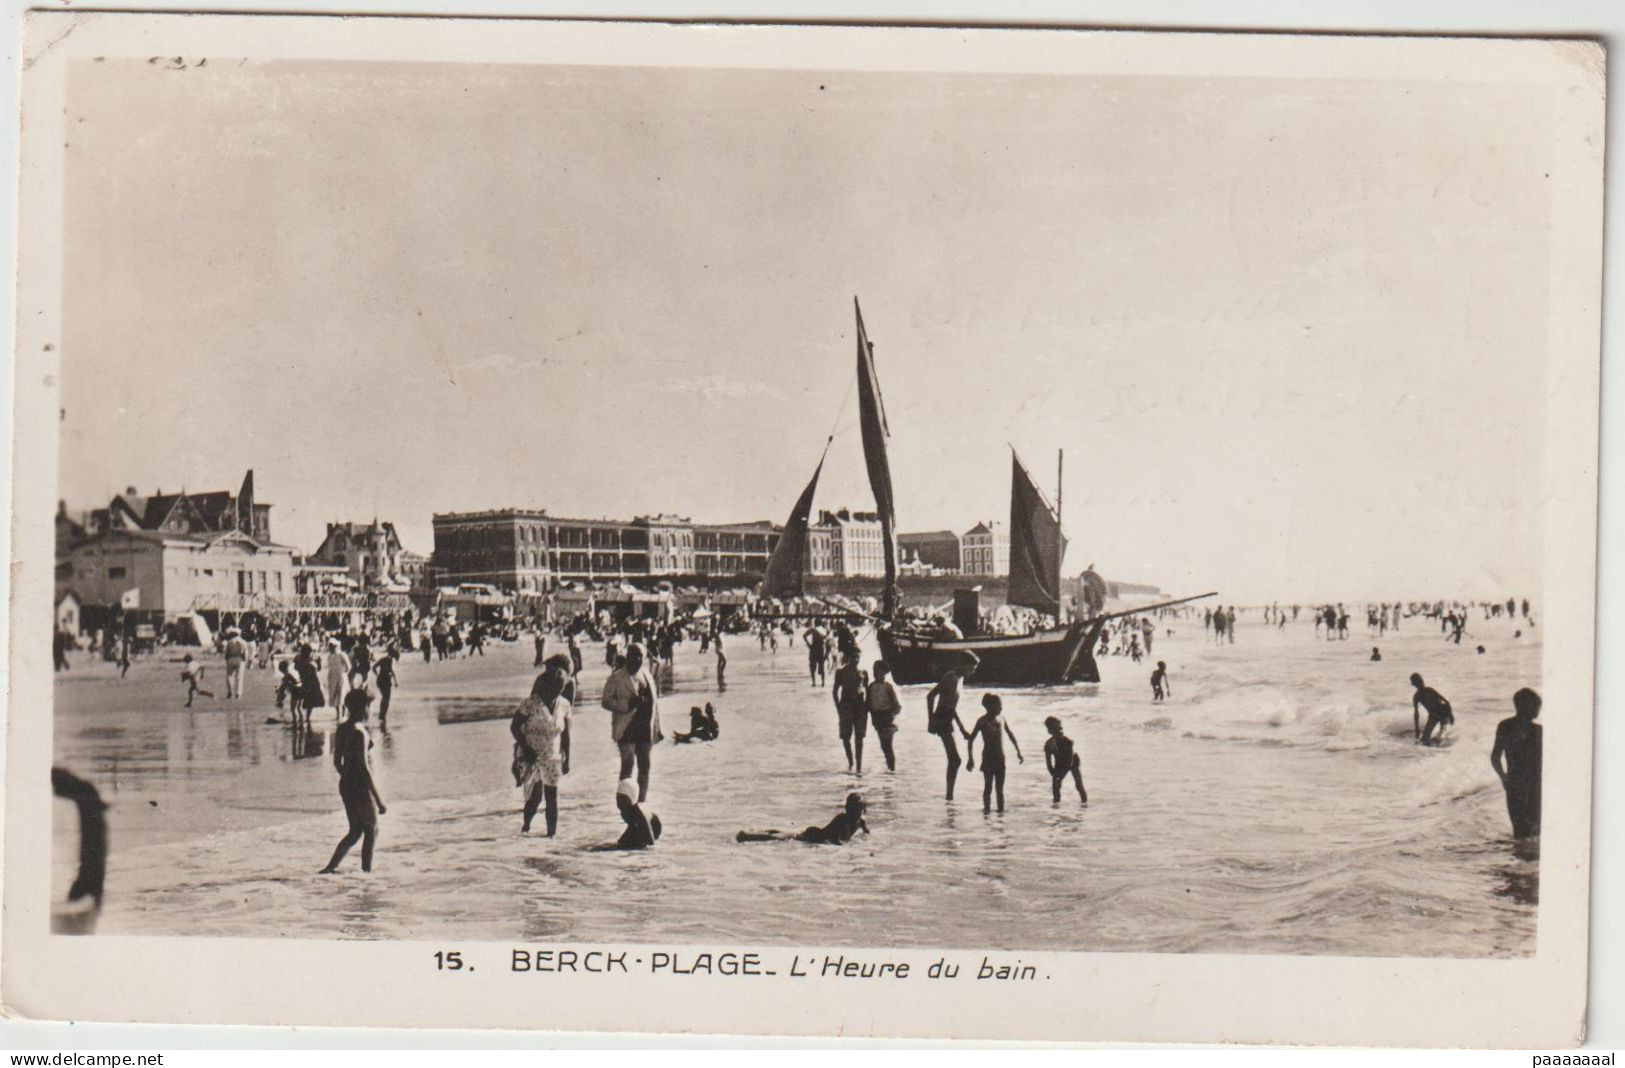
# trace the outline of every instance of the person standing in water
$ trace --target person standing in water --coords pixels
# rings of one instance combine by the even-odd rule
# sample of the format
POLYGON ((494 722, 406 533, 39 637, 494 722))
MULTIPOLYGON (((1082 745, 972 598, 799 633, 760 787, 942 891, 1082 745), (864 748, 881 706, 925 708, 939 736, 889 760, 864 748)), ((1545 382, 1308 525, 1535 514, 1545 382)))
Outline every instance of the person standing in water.
POLYGON ((828 647, 827 638, 821 628, 815 625, 807 630, 803 636, 804 641, 808 649, 808 661, 810 681, 812 685, 824 685, 828 647))
POLYGON ((954 734, 955 730, 968 739, 970 735, 959 718, 957 712, 963 681, 973 675, 979 661, 974 654, 967 652, 959 665, 946 672, 939 683, 927 693, 928 732, 937 735, 941 740, 947 760, 946 783, 946 800, 953 800, 954 787, 961 761, 954 734))
POLYGON ((896 771, 896 761, 893 744, 896 731, 896 718, 902 707, 895 685, 890 681, 890 667, 882 660, 875 660, 873 667, 874 680, 868 686, 866 697, 869 714, 889 771, 896 771))
POLYGON ((511 732, 521 749, 523 769, 518 785, 525 795, 522 833, 528 833, 537 810, 545 803, 546 835, 551 838, 556 834, 558 814, 558 784, 569 769, 571 701, 564 695, 570 680, 567 661, 544 660, 545 669, 533 694, 522 703, 511 725, 511 732))
POLYGON ((1515 839, 1539 838, 1541 814, 1542 740, 1543 728, 1535 721, 1541 709, 1542 699, 1533 689, 1522 688, 1513 695, 1515 715, 1498 723, 1490 761, 1505 791, 1508 812, 1515 839))
POLYGON ((632 775, 635 761, 637 772, 637 803, 641 804, 647 799, 650 771, 651 747, 663 739, 659 720, 657 687, 646 669, 642 644, 632 643, 628 647, 624 662, 609 676, 602 693, 601 707, 612 712, 612 737, 619 749, 621 780, 628 780, 632 775))
POLYGON ((1445 729, 1455 722, 1450 702, 1435 690, 1425 685, 1420 673, 1413 673, 1409 679, 1415 690, 1413 697, 1413 728, 1417 742, 1423 745, 1432 745, 1443 740, 1445 729), (1424 708, 1429 716, 1425 728, 1420 723, 1420 713, 1424 708), (1433 739, 1433 733, 1437 727, 1439 738, 1433 739))
POLYGON ((1168 681, 1166 663, 1158 660, 1156 669, 1152 674, 1150 679, 1154 702, 1162 702, 1166 696, 1171 696, 1171 685, 1168 681))
POLYGON ((387 727, 387 718, 393 689, 396 683, 395 665, 396 657, 392 652, 379 658, 373 669, 379 694, 379 719, 381 727, 387 727))
POLYGON ((1045 719, 1044 724, 1050 735, 1044 746, 1046 765, 1052 779, 1053 803, 1060 803, 1063 783, 1070 773, 1083 804, 1089 803, 1081 775, 1081 757, 1076 751, 1073 741, 1064 734, 1061 722, 1058 717, 1050 716, 1045 719))
POLYGON ((720 635, 715 645, 716 669, 716 679, 719 692, 726 692, 726 681, 725 676, 727 664, 727 659, 724 653, 720 635))
POLYGON ((854 649, 850 649, 842 655, 842 666, 836 671, 831 691, 838 718, 838 732, 844 749, 849 771, 861 774, 863 741, 867 730, 867 679, 858 665, 858 652, 854 649))
POLYGON ((347 853, 358 841, 362 843, 361 865, 363 872, 370 872, 377 835, 377 817, 388 812, 371 773, 370 760, 371 739, 364 726, 370 697, 364 690, 356 689, 347 694, 344 702, 348 715, 335 731, 333 742, 333 762, 339 776, 339 790, 349 824, 349 831, 340 841, 327 865, 319 874, 334 874, 347 853))
POLYGON ((999 813, 1004 811, 1003 787, 1006 769, 1003 740, 1006 736, 1014 748, 1019 761, 1025 763, 1014 734, 1002 717, 1002 701, 996 694, 988 693, 983 695, 982 704, 984 713, 971 729, 967 742, 966 770, 974 770, 974 748, 977 736, 983 739, 984 813, 990 813, 992 799, 996 791, 999 813))

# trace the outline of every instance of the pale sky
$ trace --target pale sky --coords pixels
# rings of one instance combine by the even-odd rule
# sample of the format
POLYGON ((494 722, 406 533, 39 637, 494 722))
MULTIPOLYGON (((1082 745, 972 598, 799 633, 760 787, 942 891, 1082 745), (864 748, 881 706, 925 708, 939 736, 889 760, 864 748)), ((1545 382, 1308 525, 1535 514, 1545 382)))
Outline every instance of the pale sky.
MULTIPOLYGON (((1066 449, 1067 568, 1240 600, 1539 593, 1550 102, 1520 87, 1411 82, 722 71, 341 63, 216 64, 183 72, 113 59, 76 62, 70 81, 62 494, 74 507, 100 506, 117 490, 233 489, 252 466, 278 541, 314 549, 328 520, 394 520, 410 549, 430 551, 433 512, 519 506, 578 516, 676 512, 699 520, 784 519, 811 472, 853 379, 852 296, 861 297, 891 426, 900 529, 957 529, 1007 515, 1011 443, 1053 496, 1056 449, 1066 449)), ((817 504, 870 508, 853 397, 845 405, 817 504)))

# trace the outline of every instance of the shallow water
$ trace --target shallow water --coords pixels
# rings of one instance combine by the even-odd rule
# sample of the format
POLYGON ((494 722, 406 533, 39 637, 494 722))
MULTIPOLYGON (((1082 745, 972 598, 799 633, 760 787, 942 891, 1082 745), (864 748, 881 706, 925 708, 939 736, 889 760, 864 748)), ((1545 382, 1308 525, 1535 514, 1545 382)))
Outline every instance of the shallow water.
MULTIPOLYGON (((283 937, 548 939, 1475 957, 1533 953, 1539 861, 1513 845, 1487 751, 1516 687, 1539 684, 1540 641, 1502 621, 1475 622, 1468 645, 1453 646, 1420 620, 1380 639, 1319 642, 1307 617, 1281 631, 1245 619, 1235 645, 1207 645, 1199 622, 1175 621, 1154 648, 1169 665, 1174 698, 1154 706, 1147 681, 1153 663, 1104 658, 1100 686, 1001 691, 1027 763, 1010 762, 1004 814, 982 814, 980 773, 961 773, 957 801, 944 801, 941 743, 924 732, 924 687, 905 687, 896 773, 888 773, 871 734, 861 779, 846 772, 828 691, 807 684, 804 654, 760 652, 754 640, 730 638, 727 692, 717 693, 711 659, 690 642, 678 653, 675 693, 662 700, 667 732, 685 728, 689 704, 715 701, 723 728, 720 742, 657 748, 650 800, 667 832, 648 853, 588 852, 619 834, 609 716, 584 700, 574 734, 576 766, 562 788, 559 837, 521 836, 505 720, 440 724, 437 718, 517 703, 533 677, 529 644, 493 647, 490 656, 432 665, 407 657, 387 731, 374 726, 377 774, 387 803, 374 873, 363 876, 353 853, 340 877, 314 875, 345 828, 323 726, 303 736, 274 723, 272 672, 250 672, 250 699, 183 709, 177 666, 147 662, 119 682, 106 666, 79 667, 57 686, 57 762, 95 781, 111 803, 112 855, 101 933, 283 937), (868 798, 871 835, 843 848, 733 841, 739 828, 795 830, 830 819, 853 788, 868 798), (1459 719, 1450 746, 1431 750, 1411 744, 1408 673, 1418 670, 1453 702, 1459 719), (1060 715, 1083 756, 1088 807, 1068 788, 1054 805, 1043 764, 1044 716, 1060 715)), ((57 820, 56 897, 68 883, 73 852, 72 822, 57 820)), ((606 670, 590 648, 581 693, 597 695, 606 670)))

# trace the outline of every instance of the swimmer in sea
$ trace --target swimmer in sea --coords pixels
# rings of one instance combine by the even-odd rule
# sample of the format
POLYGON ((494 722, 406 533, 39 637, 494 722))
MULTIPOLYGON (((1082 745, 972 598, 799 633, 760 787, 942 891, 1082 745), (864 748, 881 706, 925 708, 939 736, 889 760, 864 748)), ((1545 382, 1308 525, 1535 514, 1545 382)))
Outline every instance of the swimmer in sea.
POLYGON ((661 835, 662 827, 659 817, 650 810, 647 805, 638 803, 639 786, 635 779, 627 778, 621 780, 617 788, 617 806, 627 828, 616 842, 591 847, 592 851, 638 850, 650 848, 661 835))
POLYGON ((1166 663, 1158 660, 1156 669, 1151 676, 1151 683, 1154 702, 1161 702, 1167 696, 1171 696, 1171 685, 1168 681, 1166 663))
POLYGON ((813 844, 846 844, 860 831, 867 835, 869 831, 863 817, 867 805, 859 793, 848 793, 843 811, 839 813, 824 827, 810 826, 798 834, 792 835, 775 830, 759 831, 739 831, 736 837, 737 842, 781 841, 798 841, 813 844))
POLYGON ((1382 658, 1380 651, 1378 647, 1373 647, 1370 658, 1369 657, 1370 662, 1380 662, 1382 658))
POLYGON ((974 746, 978 736, 983 739, 984 813, 990 813, 992 799, 996 792, 999 813, 1004 811, 1003 789, 1006 767, 1003 740, 1007 736, 1020 762, 1025 763, 1014 734, 1002 716, 1002 701, 996 694, 988 693, 983 696, 984 715, 977 720, 967 738, 966 770, 974 770, 974 746))
POLYGON ((1539 838, 1540 833, 1541 799, 1542 729, 1535 721, 1543 702, 1535 691, 1524 687, 1512 696, 1516 715, 1498 724, 1490 761, 1506 792, 1507 807, 1515 839, 1539 838))
POLYGON ((1413 697, 1413 730, 1418 744, 1429 745, 1442 741, 1446 728, 1455 722, 1450 702, 1432 688, 1425 685, 1420 673, 1413 673, 1409 679, 1415 690, 1413 697), (1420 722, 1420 712, 1423 708, 1427 710, 1428 718, 1424 728, 1420 722), (1436 727, 1438 731, 1438 739, 1432 738, 1436 727))

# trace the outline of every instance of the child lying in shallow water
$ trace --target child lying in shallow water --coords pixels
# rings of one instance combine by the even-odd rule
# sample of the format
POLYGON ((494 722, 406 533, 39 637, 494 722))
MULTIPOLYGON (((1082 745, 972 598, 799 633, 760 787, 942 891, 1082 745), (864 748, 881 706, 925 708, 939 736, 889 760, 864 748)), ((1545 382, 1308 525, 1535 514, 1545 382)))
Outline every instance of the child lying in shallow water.
POLYGON ((816 844, 845 844, 861 830, 865 834, 870 833, 863 818, 866 805, 860 794, 854 792, 847 796, 844 810, 837 815, 824 827, 810 826, 798 834, 790 835, 776 830, 758 831, 740 831, 735 838, 740 842, 777 841, 798 841, 816 844))

